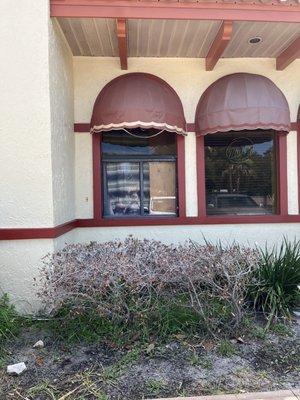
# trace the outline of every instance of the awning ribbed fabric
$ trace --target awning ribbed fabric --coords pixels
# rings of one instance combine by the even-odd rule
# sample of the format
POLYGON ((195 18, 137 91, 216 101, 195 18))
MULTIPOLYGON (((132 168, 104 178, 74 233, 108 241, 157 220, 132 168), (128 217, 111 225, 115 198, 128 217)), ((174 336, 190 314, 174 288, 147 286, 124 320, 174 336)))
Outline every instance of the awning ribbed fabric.
POLYGON ((198 135, 203 135, 221 132, 262 129, 286 132, 290 131, 290 114, 288 104, 286 98, 277 86, 269 79, 260 75, 245 73, 235 73, 221 78, 208 87, 201 97, 196 110, 195 123, 196 131, 198 135))
POLYGON ((184 134, 186 129, 186 123, 181 102, 177 94, 170 85, 161 79, 153 75, 144 73, 131 73, 117 77, 107 84, 99 94, 95 102, 91 122, 91 132, 93 133, 105 131, 136 128, 164 130, 180 134, 184 134))

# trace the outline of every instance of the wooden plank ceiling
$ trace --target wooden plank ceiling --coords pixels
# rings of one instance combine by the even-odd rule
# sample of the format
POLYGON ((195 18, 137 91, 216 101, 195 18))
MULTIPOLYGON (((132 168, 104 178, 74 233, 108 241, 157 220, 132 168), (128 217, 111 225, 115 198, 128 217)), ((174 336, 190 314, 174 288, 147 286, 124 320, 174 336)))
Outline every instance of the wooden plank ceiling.
MULTIPOLYGON (((176 57, 201 58, 206 56, 221 26, 221 21, 162 20, 137 20, 127 20, 127 44, 129 57, 176 57)), ((300 36, 300 24, 294 23, 260 22, 238 22, 233 22, 233 30, 231 39, 222 56, 226 58, 247 57, 264 57, 275 58, 300 36), (258 44, 249 44, 248 39, 255 36, 262 37, 262 42, 258 44)), ((58 18, 59 23, 72 51, 74 56, 102 56, 115 57, 119 56, 116 19, 72 18, 58 18)))

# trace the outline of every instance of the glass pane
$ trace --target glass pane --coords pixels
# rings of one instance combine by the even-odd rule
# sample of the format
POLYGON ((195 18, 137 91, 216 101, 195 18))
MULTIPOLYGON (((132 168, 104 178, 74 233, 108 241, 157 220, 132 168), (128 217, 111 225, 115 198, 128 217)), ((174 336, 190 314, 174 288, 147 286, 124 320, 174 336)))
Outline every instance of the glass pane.
POLYGON ((158 131, 150 129, 146 130, 138 129, 132 129, 131 132, 134 136, 131 135, 122 130, 116 131, 106 132, 102 134, 102 153, 104 156, 119 155, 130 155, 134 156, 147 155, 176 155, 176 134, 168 132, 164 132, 156 136, 154 136, 158 131))
POLYGON ((177 215, 176 183, 176 162, 143 162, 144 206, 144 215, 177 215))
POLYGON ((212 215, 230 214, 235 215, 252 215, 271 214, 276 212, 276 171, 275 148, 274 133, 267 131, 244 131, 207 135, 205 138, 205 158, 206 180, 206 202, 207 214, 212 215))
POLYGON ((104 196, 104 216, 140 215, 140 176, 139 163, 129 162, 112 162, 106 164, 105 178, 107 190, 104 196))

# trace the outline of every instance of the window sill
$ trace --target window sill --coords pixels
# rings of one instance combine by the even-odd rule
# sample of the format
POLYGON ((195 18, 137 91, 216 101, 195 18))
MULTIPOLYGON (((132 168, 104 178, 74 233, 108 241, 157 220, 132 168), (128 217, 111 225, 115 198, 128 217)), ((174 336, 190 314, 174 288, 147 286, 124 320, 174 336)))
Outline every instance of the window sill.
POLYGON ((272 223, 300 223, 300 215, 261 215, 237 216, 228 215, 226 216, 214 216, 192 217, 161 217, 157 216, 153 218, 146 217, 128 218, 114 218, 92 219, 83 219, 77 220, 77 227, 100 227, 145 226, 177 225, 212 225, 216 224, 220 225, 233 224, 249 224, 272 223))
POLYGON ((215 224, 219 225, 232 224, 240 224, 253 223, 257 224, 262 223, 300 223, 300 215, 274 215, 272 216, 250 216, 246 218, 241 216, 233 217, 185 217, 170 218, 140 219, 130 219, 122 220, 118 219, 114 220, 96 219, 80 219, 71 221, 55 227, 41 228, 0 228, 0 240, 17 240, 40 239, 54 239, 74 229, 79 228, 106 227, 138 226, 181 225, 204 225, 215 224))

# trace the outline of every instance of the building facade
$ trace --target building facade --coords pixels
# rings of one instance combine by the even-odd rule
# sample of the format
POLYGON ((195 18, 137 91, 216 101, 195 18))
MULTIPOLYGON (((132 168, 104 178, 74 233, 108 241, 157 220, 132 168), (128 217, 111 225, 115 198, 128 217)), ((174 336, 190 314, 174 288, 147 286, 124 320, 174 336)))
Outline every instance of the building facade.
POLYGON ((70 243, 121 239, 129 235, 176 243, 188 240, 235 241, 252 246, 279 243, 285 235, 290 239, 299 238, 300 225, 298 176, 300 161, 299 105, 300 99, 300 5, 296 2, 246 4, 183 2, 148 2, 68 0, 23 0, 3 0, 1 4, 1 57, 0 140, 1 158, 0 233, 0 288, 7 292, 20 310, 30 312, 40 308, 33 284, 44 256, 70 243))

